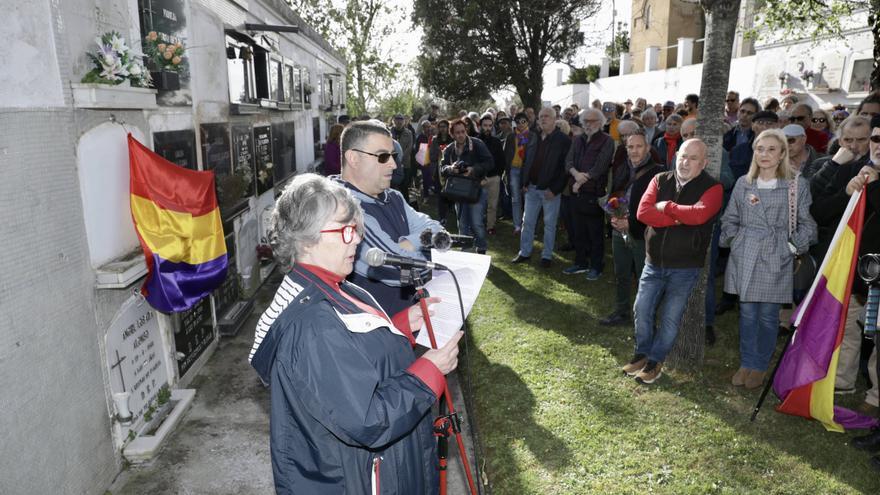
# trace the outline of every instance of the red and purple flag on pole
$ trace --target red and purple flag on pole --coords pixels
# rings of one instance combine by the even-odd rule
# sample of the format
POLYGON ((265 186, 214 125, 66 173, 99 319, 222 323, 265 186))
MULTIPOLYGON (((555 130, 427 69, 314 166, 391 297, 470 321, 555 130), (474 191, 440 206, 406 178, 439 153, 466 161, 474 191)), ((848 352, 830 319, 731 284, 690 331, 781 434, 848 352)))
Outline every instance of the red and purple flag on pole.
POLYGON ((852 196, 833 238, 828 251, 808 294, 798 307, 795 317, 796 332, 792 342, 783 356, 773 382, 774 391, 783 402, 777 407, 777 411, 820 421, 828 430, 842 432, 846 429, 868 428, 877 424, 877 420, 847 409, 834 405, 834 389, 840 349, 857 261, 865 214, 865 194, 858 192, 852 196))
POLYGON ((227 273, 227 254, 219 209, 216 197, 213 172, 188 170, 169 162, 140 143, 129 134, 128 139, 130 162, 130 200, 132 216, 140 243, 144 251, 149 274, 140 291, 155 309, 165 312, 178 312, 187 310, 222 283, 227 273))

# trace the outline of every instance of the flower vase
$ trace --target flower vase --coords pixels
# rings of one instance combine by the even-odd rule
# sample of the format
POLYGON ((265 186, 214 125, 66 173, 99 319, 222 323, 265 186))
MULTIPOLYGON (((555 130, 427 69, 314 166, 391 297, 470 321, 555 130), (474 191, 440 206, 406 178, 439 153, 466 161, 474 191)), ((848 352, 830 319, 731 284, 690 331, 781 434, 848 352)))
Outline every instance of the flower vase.
POLYGON ((153 83, 153 87, 158 90, 169 91, 179 90, 180 88, 179 74, 177 72, 162 70, 160 71, 152 71, 150 72, 153 83))
POLYGON ((117 413, 117 417, 121 423, 126 424, 130 423, 132 419, 132 414, 129 407, 130 392, 112 393, 115 408, 117 413))

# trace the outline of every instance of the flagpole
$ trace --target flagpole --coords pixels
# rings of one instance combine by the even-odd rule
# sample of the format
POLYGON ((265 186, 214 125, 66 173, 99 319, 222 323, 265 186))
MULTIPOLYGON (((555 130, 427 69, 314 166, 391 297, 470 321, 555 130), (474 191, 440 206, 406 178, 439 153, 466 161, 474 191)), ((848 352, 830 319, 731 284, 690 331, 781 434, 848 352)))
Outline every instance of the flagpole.
POLYGON ((754 408, 750 418, 750 422, 754 422, 758 413, 761 408, 772 385, 775 375, 790 344, 793 341, 798 327, 794 327, 791 336, 786 341, 777 361, 761 394, 754 408))

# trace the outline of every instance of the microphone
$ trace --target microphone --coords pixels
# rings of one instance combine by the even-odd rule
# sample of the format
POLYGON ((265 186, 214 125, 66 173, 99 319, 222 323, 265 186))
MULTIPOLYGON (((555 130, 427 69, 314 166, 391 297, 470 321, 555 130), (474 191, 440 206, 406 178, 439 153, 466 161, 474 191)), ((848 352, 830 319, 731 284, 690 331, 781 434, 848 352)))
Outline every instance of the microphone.
POLYGON ((449 270, 446 267, 438 263, 434 263, 429 261, 416 259, 387 253, 378 248, 373 247, 367 250, 364 257, 368 265, 373 267, 386 266, 394 266, 402 268, 419 268, 435 270, 449 270))

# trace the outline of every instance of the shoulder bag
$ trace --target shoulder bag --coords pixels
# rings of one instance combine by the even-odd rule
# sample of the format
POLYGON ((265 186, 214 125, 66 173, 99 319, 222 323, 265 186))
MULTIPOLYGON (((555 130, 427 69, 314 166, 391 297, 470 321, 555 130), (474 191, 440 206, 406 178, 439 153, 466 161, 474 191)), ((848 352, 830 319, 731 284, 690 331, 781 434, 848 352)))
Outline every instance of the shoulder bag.
MULTIPOLYGON (((808 291, 813 283, 817 270, 816 264, 809 252, 801 254, 794 253, 793 291, 808 291)), ((789 245, 793 247, 792 239, 797 228, 797 199, 798 179, 801 174, 796 174, 794 178, 790 180, 788 190, 789 224, 789 245)))

